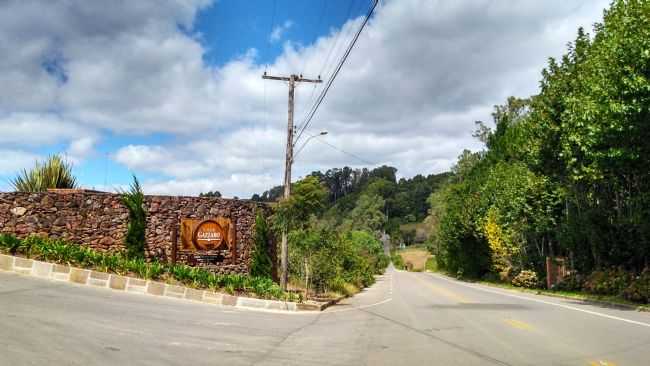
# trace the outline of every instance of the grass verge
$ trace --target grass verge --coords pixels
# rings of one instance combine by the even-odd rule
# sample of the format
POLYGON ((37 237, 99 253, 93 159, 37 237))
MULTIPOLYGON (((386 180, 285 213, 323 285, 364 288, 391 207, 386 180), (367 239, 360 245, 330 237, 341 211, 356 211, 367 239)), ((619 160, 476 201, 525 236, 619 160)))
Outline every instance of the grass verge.
MULTIPOLYGON (((432 269, 427 268, 427 272, 435 272, 460 281, 511 290, 526 293, 560 298, 577 300, 596 303, 616 307, 622 307, 639 311, 650 312, 650 304, 642 304, 634 302, 615 296, 598 295, 575 291, 565 291, 541 289, 534 288, 534 289, 519 287, 507 283, 482 280, 459 279, 452 275, 435 267, 431 266, 432 269)), ((433 261, 435 258, 431 258, 433 261)))
POLYGON ((596 295, 582 292, 572 291, 564 291, 540 289, 531 289, 514 286, 510 284, 488 281, 475 281, 474 283, 511 290, 515 290, 519 292, 569 299, 598 303, 615 306, 630 308, 640 311, 650 311, 650 305, 640 304, 616 296, 596 295))

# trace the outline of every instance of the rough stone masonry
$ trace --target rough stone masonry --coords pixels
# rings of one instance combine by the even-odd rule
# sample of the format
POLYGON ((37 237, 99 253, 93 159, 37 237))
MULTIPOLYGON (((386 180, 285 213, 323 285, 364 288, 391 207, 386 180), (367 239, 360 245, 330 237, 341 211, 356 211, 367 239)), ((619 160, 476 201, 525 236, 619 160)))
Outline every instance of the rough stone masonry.
MULTIPOLYGON (((114 251, 123 250, 129 217, 127 208, 121 203, 120 195, 116 194, 84 190, 53 190, 48 192, 36 193, 13 192, 9 193, 0 193, 0 232, 14 234, 21 238, 34 234, 63 239, 101 251, 114 251)), ((201 197, 157 196, 145 196, 145 208, 147 213, 145 254, 147 259, 170 260, 172 252, 172 233, 175 229, 180 242, 179 226, 181 218, 206 219, 219 216, 230 218, 236 227, 236 257, 233 262, 230 250, 224 249, 201 253, 183 252, 178 245, 178 262, 207 268, 217 273, 248 273, 250 266, 250 255, 253 243, 255 217, 257 210, 266 210, 265 206, 252 201, 201 197)), ((274 257, 274 250, 270 250, 270 254, 274 257)))

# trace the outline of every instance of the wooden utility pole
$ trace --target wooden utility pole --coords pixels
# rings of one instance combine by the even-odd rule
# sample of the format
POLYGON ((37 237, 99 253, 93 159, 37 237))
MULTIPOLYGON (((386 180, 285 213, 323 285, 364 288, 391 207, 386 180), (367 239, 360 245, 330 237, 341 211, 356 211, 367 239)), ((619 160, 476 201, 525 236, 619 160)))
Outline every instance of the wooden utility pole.
MULTIPOLYGON (((284 176, 284 200, 289 199, 291 192, 291 171, 293 160, 293 149, 295 145, 293 140, 294 128, 293 120, 294 114, 294 90, 297 82, 302 82, 321 83, 322 79, 306 79, 299 75, 292 74, 288 77, 269 76, 265 71, 262 78, 271 80, 288 81, 289 83, 288 112, 287 140, 286 145, 285 167, 284 176)), ((287 227, 282 230, 281 247, 281 262, 280 285, 282 289, 286 291, 288 279, 288 248, 287 227)))

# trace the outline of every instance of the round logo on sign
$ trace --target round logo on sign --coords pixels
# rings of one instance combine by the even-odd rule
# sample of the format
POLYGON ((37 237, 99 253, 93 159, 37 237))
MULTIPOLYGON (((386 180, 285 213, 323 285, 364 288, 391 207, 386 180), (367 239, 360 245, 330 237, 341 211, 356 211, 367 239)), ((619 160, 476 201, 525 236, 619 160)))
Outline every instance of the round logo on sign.
POLYGON ((224 230, 215 220, 205 220, 196 227, 193 237, 193 242, 198 249, 203 250, 212 250, 219 247, 224 239, 224 230))

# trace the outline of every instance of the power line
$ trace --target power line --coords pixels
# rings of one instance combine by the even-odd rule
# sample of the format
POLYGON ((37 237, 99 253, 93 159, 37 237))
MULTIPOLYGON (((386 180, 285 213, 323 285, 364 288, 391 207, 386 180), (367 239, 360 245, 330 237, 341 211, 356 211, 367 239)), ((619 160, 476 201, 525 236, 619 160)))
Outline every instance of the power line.
MULTIPOLYGON (((324 72, 329 63, 332 54, 339 53, 334 51, 339 49, 339 41, 343 32, 343 27, 337 32, 333 42, 328 50, 327 55, 322 64, 320 70, 318 74, 320 76, 325 75, 324 72)), ((306 105, 313 105, 315 93, 318 85, 314 85, 312 89, 306 105)), ((345 23, 350 17, 352 9, 352 5, 356 1, 350 0, 347 12, 343 19, 345 23)), ((309 113, 309 112, 303 117, 305 121, 309 113)), ((296 126, 301 127, 300 123, 296 126)))
MULTIPOLYGON (((314 42, 317 35, 317 33, 321 26, 324 18, 327 7, 328 1, 324 0, 320 0, 322 1, 322 5, 320 11, 320 15, 318 19, 317 25, 312 33, 312 37, 314 38, 314 42)), ((304 74, 305 71, 308 64, 306 59, 301 70, 300 74, 304 74)))
POLYGON ((367 160, 354 154, 344 150, 321 139, 316 135, 314 135, 314 140, 326 145, 335 150, 352 157, 366 164, 373 165, 378 165, 378 164, 367 160))
POLYGON ((330 77, 325 87, 317 99, 317 101, 310 111, 305 121, 301 124, 302 126, 294 143, 297 143, 304 132, 311 122, 316 112, 322 103, 329 89, 348 57, 362 32, 373 13, 378 3, 378 0, 374 0, 373 4, 357 32, 348 47, 342 58, 333 73, 331 79, 330 77))
MULTIPOLYGON (((275 19, 277 4, 277 0, 273 0, 273 7, 271 21, 269 31, 268 33, 269 37, 272 32, 275 25, 275 19)), ((271 41, 269 38, 267 38, 266 57, 269 58, 269 53, 270 49, 271 41)), ((265 71, 267 71, 268 65, 268 61, 265 65, 265 71)))

